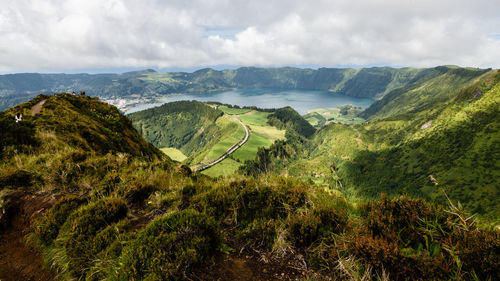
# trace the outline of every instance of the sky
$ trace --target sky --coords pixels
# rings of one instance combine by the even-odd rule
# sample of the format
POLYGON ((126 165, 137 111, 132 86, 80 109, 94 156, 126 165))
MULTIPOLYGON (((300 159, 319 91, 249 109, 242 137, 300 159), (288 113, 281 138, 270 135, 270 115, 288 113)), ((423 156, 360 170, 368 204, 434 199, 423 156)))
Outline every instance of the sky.
POLYGON ((380 66, 409 67, 430 67, 440 65, 454 65, 487 68, 500 68, 500 0, 289 0, 36 0, 0 0, 0 73, 29 72, 73 72, 82 70, 89 72, 150 68, 165 70, 192 70, 203 67, 269 66, 348 67, 380 66))

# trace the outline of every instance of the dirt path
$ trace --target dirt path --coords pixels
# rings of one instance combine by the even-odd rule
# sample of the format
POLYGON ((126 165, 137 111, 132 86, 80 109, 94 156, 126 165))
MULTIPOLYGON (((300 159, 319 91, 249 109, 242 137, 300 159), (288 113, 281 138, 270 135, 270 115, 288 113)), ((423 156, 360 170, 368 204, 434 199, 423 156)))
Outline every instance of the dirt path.
POLYGON ((43 100, 34 105, 31 109, 31 115, 33 115, 33 116, 39 113, 40 113, 41 110, 43 105, 46 101, 47 100, 43 100))
POLYGON ((51 196, 19 195, 16 201, 20 203, 17 205, 18 212, 12 218, 9 226, 4 229, 0 230, 0 281, 16 281, 20 280, 37 281, 54 280, 55 276, 45 268, 42 258, 28 246, 24 243, 24 238, 29 231, 30 223, 30 219, 50 207, 56 200, 51 196))
POLYGON ((195 172, 202 171, 211 167, 215 165, 223 160, 228 156, 239 148, 245 143, 246 143, 249 137, 249 131, 246 125, 240 120, 236 118, 235 119, 242 125, 245 130, 245 135, 243 139, 236 144, 229 148, 225 153, 215 160, 214 160, 207 164, 203 164, 196 167, 192 167, 191 169, 195 172))
POLYGON ((305 279, 307 272, 305 269, 301 270, 289 267, 286 263, 273 262, 265 263, 255 257, 245 256, 246 255, 240 256, 234 254, 218 256, 209 268, 201 268, 193 273, 192 280, 217 281, 257 281, 280 280, 284 280, 288 281, 305 279))

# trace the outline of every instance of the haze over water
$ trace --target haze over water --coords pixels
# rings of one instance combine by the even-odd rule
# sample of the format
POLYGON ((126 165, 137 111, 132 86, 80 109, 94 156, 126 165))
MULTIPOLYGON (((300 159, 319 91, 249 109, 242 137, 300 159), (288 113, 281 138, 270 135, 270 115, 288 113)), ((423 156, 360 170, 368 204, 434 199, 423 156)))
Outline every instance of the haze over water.
POLYGON ((270 89, 237 89, 235 90, 202 94, 180 94, 170 95, 162 99, 163 103, 149 103, 139 104, 126 110, 127 114, 162 105, 164 103, 182 100, 213 101, 229 104, 243 106, 256 106, 260 108, 278 108, 290 106, 302 115, 313 109, 334 107, 349 104, 360 107, 365 108, 371 105, 375 100, 367 98, 357 98, 327 91, 309 90, 292 90, 270 89))

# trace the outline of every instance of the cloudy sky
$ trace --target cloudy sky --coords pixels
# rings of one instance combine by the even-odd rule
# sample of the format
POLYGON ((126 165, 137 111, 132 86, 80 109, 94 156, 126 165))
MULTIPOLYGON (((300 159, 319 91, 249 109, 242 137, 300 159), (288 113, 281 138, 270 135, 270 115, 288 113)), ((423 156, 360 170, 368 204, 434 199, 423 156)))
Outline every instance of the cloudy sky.
POLYGON ((324 0, 85 0, 0 0, 0 72, 95 70, 152 67, 160 69, 185 69, 209 66, 250 66, 367 66, 378 65, 426 67, 447 64, 466 66, 500 68, 500 0, 324 0))

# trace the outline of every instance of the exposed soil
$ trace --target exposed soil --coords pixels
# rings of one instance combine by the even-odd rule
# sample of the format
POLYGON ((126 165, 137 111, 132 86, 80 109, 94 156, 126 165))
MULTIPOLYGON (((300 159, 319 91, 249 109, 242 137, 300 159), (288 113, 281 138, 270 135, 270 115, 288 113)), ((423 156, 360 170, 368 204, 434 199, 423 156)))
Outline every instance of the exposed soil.
POLYGON ((46 100, 43 100, 34 105, 31 109, 31 113, 33 116, 41 112, 42 107, 46 100))
POLYGON ((17 281, 22 280, 37 281, 54 280, 54 275, 45 267, 42 259, 38 253, 25 244, 24 237, 29 231, 30 221, 55 203, 57 197, 50 195, 34 195, 18 193, 14 195, 17 203, 15 207, 17 212, 11 217, 9 225, 4 229, 0 229, 0 281, 17 281))
POLYGON ((264 253, 259 253, 258 251, 246 250, 242 252, 236 250, 228 254, 221 254, 215 257, 209 266, 200 268, 189 275, 189 279, 195 280, 222 281, 230 281, 234 280, 238 281, 251 280, 261 281, 268 280, 301 280, 317 275, 307 269, 301 255, 289 253, 278 260, 269 260, 264 253))

